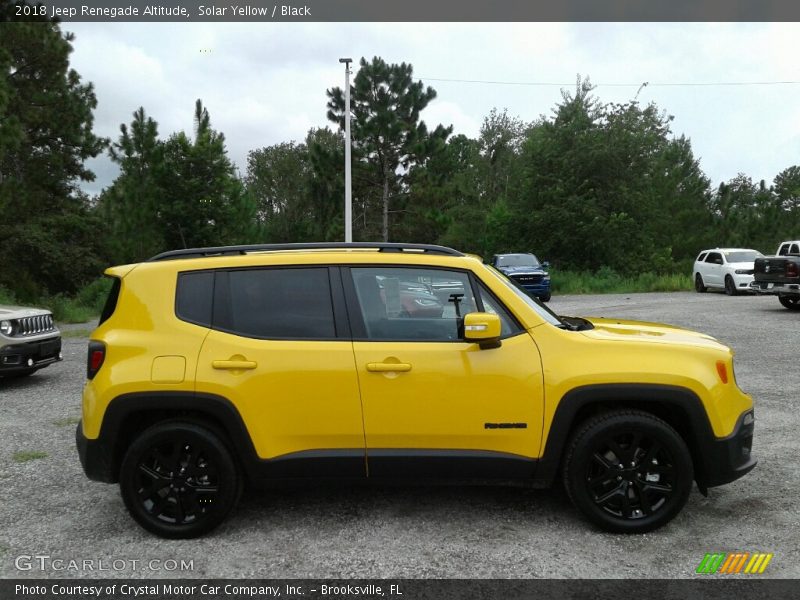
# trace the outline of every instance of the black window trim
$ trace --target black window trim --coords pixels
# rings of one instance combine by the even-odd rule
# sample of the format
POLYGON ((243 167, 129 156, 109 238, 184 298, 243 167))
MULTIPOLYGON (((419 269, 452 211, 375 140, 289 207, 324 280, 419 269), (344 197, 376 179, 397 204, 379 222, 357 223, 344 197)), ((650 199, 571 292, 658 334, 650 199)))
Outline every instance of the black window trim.
POLYGON ((214 298, 212 304, 212 330, 217 331, 244 338, 268 341, 351 341, 350 328, 344 306, 344 296, 341 290, 341 281, 333 272, 336 268, 322 264, 306 264, 294 265, 257 265, 238 267, 225 267, 213 269, 206 269, 215 271, 214 298), (327 270, 331 305, 334 322, 334 337, 314 336, 310 337, 290 336, 259 336, 229 329, 221 325, 218 321, 220 317, 219 309, 220 299, 229 300, 230 289, 229 277, 220 278, 220 275, 236 271, 270 270, 283 269, 323 269, 327 270), (337 292, 337 279, 339 284, 337 292))
MULTIPOLYGON (((430 343, 470 344, 475 342, 469 342, 463 339, 447 340, 437 339, 411 339, 373 338, 368 336, 356 290, 352 273, 352 268, 385 268, 389 269, 400 268, 423 270, 437 270, 462 273, 467 276, 476 305, 480 312, 485 312, 476 275, 469 269, 428 265, 373 263, 354 263, 340 266, 345 298, 347 303, 347 312, 352 333, 352 341, 359 342, 430 343)), ((518 330, 500 339, 508 339, 526 332, 512 311, 492 293, 488 285, 483 284, 487 291, 492 297, 510 316, 518 330)))

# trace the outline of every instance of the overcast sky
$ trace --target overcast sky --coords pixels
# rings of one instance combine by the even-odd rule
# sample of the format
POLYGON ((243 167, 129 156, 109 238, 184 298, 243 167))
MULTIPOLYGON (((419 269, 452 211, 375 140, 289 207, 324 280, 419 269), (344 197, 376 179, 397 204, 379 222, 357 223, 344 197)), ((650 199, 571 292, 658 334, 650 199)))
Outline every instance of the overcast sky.
MULTIPOLYGON (((589 75, 602 102, 623 102, 634 98, 641 83, 650 82, 639 93, 640 102, 654 102, 674 118, 672 133, 689 137, 702 168, 715 185, 741 173, 770 182, 783 168, 800 163, 800 84, 716 86, 660 86, 656 84, 800 81, 800 24, 602 24, 450 24, 159 23, 67 23, 61 27, 76 34, 71 66, 96 89, 95 132, 117 140, 120 123, 128 123, 139 105, 158 122, 162 139, 179 129, 191 133, 194 102, 200 97, 210 112, 212 127, 225 133, 229 154, 244 174, 248 151, 288 140, 302 141, 310 127, 326 126, 326 88, 344 85, 344 73, 338 57, 380 56, 388 62, 411 62, 415 75, 437 90, 438 96, 421 115, 429 125, 454 125, 454 132, 476 137, 483 119, 494 106, 529 122, 552 112, 562 89, 573 90, 576 74, 589 75), (553 82, 555 86, 510 85, 433 81, 432 78, 518 82, 553 82), (608 84, 634 84, 627 88, 608 84)), ((106 156, 90 162, 98 180, 85 188, 94 194, 112 182, 117 170, 106 156)))

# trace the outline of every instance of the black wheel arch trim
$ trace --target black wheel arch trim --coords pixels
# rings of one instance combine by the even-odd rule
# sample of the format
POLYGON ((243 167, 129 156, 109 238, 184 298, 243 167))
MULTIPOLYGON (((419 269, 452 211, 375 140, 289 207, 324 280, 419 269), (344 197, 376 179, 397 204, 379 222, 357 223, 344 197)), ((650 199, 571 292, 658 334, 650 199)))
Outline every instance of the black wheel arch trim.
MULTIPOLYGON (((247 475, 251 477, 253 464, 257 461, 256 451, 240 413, 230 401, 220 396, 186 391, 156 391, 124 394, 113 399, 106 408, 98 438, 81 441, 78 445, 85 471, 91 479, 112 483, 118 482, 119 470, 124 453, 131 440, 124 434, 131 419, 142 418, 163 413, 163 419, 179 418, 185 415, 187 419, 208 427, 222 435, 247 475), (216 431, 221 427, 224 431, 216 431)), ((77 436, 82 438, 82 431, 79 425, 77 436)))
POLYGON ((535 475, 536 487, 549 487, 559 472, 564 451, 582 410, 590 410, 595 406, 618 404, 620 408, 634 408, 647 411, 656 408, 655 413, 665 410, 682 415, 679 432, 685 439, 694 463, 696 480, 702 488, 720 484, 722 480, 732 481, 737 476, 727 476, 736 469, 734 465, 718 464, 718 458, 723 451, 720 447, 739 434, 744 414, 740 416, 736 429, 730 436, 722 439, 716 438, 702 402, 694 392, 683 387, 652 384, 599 384, 575 388, 564 395, 558 403, 535 475))

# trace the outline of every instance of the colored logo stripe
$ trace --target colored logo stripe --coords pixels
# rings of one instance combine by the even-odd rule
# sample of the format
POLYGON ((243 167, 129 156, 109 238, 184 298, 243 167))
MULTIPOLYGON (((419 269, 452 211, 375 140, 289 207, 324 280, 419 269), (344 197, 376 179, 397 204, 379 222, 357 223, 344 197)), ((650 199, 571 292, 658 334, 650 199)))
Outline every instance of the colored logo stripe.
POLYGON ((733 553, 706 553, 703 559, 696 569, 696 573, 701 574, 712 574, 716 573, 725 574, 759 574, 763 573, 774 555, 771 553, 762 553, 737 552, 733 553))

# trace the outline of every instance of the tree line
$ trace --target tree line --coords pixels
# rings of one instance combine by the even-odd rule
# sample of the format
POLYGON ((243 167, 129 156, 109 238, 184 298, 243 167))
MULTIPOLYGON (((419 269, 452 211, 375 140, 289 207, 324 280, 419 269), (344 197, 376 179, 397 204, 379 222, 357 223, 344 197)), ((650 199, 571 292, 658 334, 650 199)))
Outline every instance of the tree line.
MULTIPOLYGON (((672 117, 653 103, 603 103, 587 78, 578 77, 574 90, 565 90, 552 112, 529 123, 496 108, 485 117, 477 138, 453 133, 452 126, 427 126, 422 115, 437 92, 414 78, 412 64, 389 64, 378 57, 361 60, 352 87, 353 239, 440 243, 485 256, 504 251, 532 251, 565 270, 612 270, 621 274, 684 271, 701 247, 742 246, 772 252, 780 239, 797 237, 800 224, 800 166, 788 166, 769 184, 740 175, 715 187, 699 166, 688 138, 671 131, 672 117)), ((344 96, 341 88, 327 90, 329 126, 310 130, 305 138, 253 149, 241 174, 227 155, 224 134, 213 128, 210 113, 199 99, 194 107, 194 131, 162 134, 154 117, 140 107, 112 140, 93 134, 94 89, 68 65, 73 37, 44 18, 38 23, 11 22, 0 25, 0 244, 3 259, 0 284, 23 300, 54 293, 73 293, 109 265, 140 261, 166 249, 262 242, 337 241, 344 237, 344 96), (105 152, 120 167, 117 179, 94 198, 82 192, 80 184, 94 178, 85 161, 105 152)), ((6 22, 14 5, 25 0, 16 0, 0 12, 6 22)))

